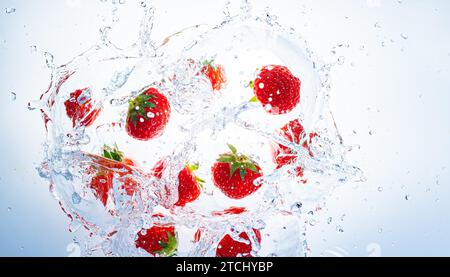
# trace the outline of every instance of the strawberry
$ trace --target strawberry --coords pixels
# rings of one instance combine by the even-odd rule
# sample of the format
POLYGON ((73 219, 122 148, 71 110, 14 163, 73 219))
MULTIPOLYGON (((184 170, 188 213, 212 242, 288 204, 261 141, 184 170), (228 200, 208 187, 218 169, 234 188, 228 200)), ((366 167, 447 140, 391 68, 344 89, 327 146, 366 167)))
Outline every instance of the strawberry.
POLYGON ((300 102, 300 91, 301 81, 291 73, 287 67, 278 65, 270 65, 262 67, 255 81, 250 83, 250 87, 254 89, 255 96, 252 101, 258 100, 263 106, 268 113, 275 115, 287 113, 293 110, 300 102))
POLYGON ((145 141, 162 135, 170 117, 170 104, 167 98, 155 88, 146 89, 134 99, 129 102, 129 106, 126 125, 126 132, 132 137, 136 139, 145 141))
POLYGON ((201 184, 205 182, 198 177, 193 174, 194 171, 198 169, 198 164, 193 165, 188 165, 181 170, 178 176, 179 185, 178 186, 178 201, 174 204, 177 206, 183 206, 188 203, 195 201, 199 197, 201 190, 201 184))
POLYGON ((92 109, 91 91, 88 87, 83 89, 79 89, 75 91, 70 94, 70 98, 64 102, 65 107, 67 116, 71 119, 74 127, 78 124, 81 126, 85 126, 87 127, 91 125, 99 115, 100 109, 92 109))
POLYGON ((96 163, 102 167, 98 168, 92 168, 98 172, 91 180, 90 186, 94 191, 95 195, 100 199, 102 203, 106 206, 109 192, 113 186, 113 182, 114 174, 118 174, 122 179, 123 187, 128 195, 132 196, 138 187, 138 185, 136 181, 130 177, 126 176, 132 173, 132 168, 130 167, 135 165, 133 161, 124 157, 122 152, 118 150, 117 145, 113 148, 106 146, 103 147, 102 157, 93 156, 96 163))
MULTIPOLYGON (((251 252, 253 248, 251 242, 247 233, 243 232, 238 236, 241 238, 248 241, 248 243, 241 242, 235 240, 228 234, 223 237, 218 244, 216 251, 216 257, 235 257, 239 256, 248 257, 252 257, 251 252)), ((258 241, 261 242, 261 235, 259 230, 253 229, 254 232, 258 241)))
MULTIPOLYGON (((297 119, 289 122, 282 127, 279 132, 281 136, 287 140, 296 144, 302 145, 308 151, 310 156, 313 157, 313 154, 310 148, 310 144, 313 137, 317 136, 316 132, 307 135, 299 119, 297 119)), ((278 169, 288 164, 291 164, 295 162, 298 156, 296 152, 290 148, 280 144, 272 144, 272 156, 276 164, 278 169)), ((296 169, 298 176, 303 176, 303 169, 300 167, 296 169)))
POLYGON ((214 91, 219 91, 226 82, 225 70, 224 69, 222 65, 215 65, 213 60, 210 61, 206 60, 203 63, 203 68, 202 66, 201 72, 206 76, 207 76, 211 83, 212 87, 214 91))
POLYGON ((248 157, 242 154, 238 154, 236 148, 228 143, 231 152, 220 155, 216 162, 212 168, 213 181, 216 187, 217 187, 227 196, 233 199, 241 199, 257 191, 260 187, 253 184, 254 180, 262 176, 260 167, 248 157))
MULTIPOLYGON (((194 164, 192 165, 188 164, 179 172, 178 177, 178 200, 174 205, 183 207, 188 203, 195 201, 199 196, 201 192, 201 185, 204 181, 195 175, 194 171, 198 170, 198 164, 194 164)), ((156 178, 160 179, 166 166, 164 160, 159 160, 152 170, 151 174, 156 178)))
POLYGON ((148 229, 144 229, 137 233, 137 238, 135 242, 136 247, 143 249, 154 256, 158 255, 167 257, 175 255, 177 249, 178 243, 175 228, 173 225, 154 225, 148 229))

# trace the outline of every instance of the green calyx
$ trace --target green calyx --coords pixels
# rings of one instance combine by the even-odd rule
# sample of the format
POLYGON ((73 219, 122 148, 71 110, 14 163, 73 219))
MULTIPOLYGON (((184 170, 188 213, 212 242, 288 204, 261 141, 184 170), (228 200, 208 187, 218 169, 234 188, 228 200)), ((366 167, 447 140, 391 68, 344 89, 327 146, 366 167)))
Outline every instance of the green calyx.
POLYGON ((250 158, 245 155, 238 153, 236 147, 230 144, 227 144, 231 152, 223 154, 221 154, 217 160, 219 162, 226 163, 230 163, 230 180, 235 173, 239 168, 239 174, 242 180, 244 180, 248 169, 256 173, 259 172, 256 166, 256 163, 251 160, 250 158))
POLYGON ((194 170, 195 171, 199 169, 199 163, 191 164, 187 163, 189 164, 186 165, 188 169, 194 176, 199 186, 203 189, 203 185, 205 182, 205 181, 194 174, 194 170))
POLYGON ((204 60, 202 63, 203 66, 210 67, 215 71, 216 71, 216 66, 214 64, 214 59, 210 59, 212 60, 204 60))
POLYGON ((144 108, 155 108, 156 104, 150 101, 152 99, 157 97, 151 94, 146 94, 143 92, 135 98, 134 99, 129 101, 128 116, 129 119, 130 117, 132 122, 135 128, 138 120, 138 115, 139 115, 146 120, 149 120, 149 116, 148 118, 147 113, 144 108))
POLYGON ((102 156, 109 159, 120 162, 123 162, 124 154, 118 148, 117 144, 114 144, 114 148, 108 147, 110 146, 104 145, 102 148, 102 156))
POLYGON ((167 231, 166 233, 167 235, 167 242, 159 241, 158 242, 159 246, 163 248, 162 249, 158 251, 156 251, 154 252, 158 254, 167 257, 174 256, 177 249, 178 244, 176 236, 172 235, 171 233, 167 231))

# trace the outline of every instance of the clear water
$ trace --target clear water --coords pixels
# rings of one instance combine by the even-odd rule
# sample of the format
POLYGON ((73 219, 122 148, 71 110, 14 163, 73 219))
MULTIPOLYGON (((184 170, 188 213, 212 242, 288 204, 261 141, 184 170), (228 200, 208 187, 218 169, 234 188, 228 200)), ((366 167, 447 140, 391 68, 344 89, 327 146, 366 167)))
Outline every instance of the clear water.
POLYGON ((71 229, 75 231, 83 226, 91 235, 83 250, 84 256, 99 251, 106 255, 131 256, 147 256, 146 252, 134 247, 137 231, 151 226, 156 219, 151 215, 160 212, 168 216, 163 219, 176 225, 179 239, 178 256, 214 256, 217 243, 224 234, 228 233, 238 241, 240 232, 248 231, 255 256, 306 256, 308 252, 306 224, 314 224, 314 216, 333 189, 350 181, 365 181, 360 168, 346 162, 345 154, 352 149, 343 144, 327 102, 330 86, 329 75, 332 65, 322 63, 295 30, 281 26, 272 14, 253 14, 251 7, 244 0, 240 13, 233 16, 226 12, 224 19, 215 26, 200 25, 186 28, 160 42, 152 41, 153 8, 147 5, 138 41, 129 48, 119 49, 107 39, 109 28, 103 29, 98 43, 66 64, 55 67, 52 54, 46 53, 47 66, 52 69, 52 82, 39 100, 31 102, 28 108, 41 110, 47 130, 44 161, 38 170, 40 175, 49 181, 51 191, 63 210, 72 220, 71 229), (302 80, 301 103, 290 113, 278 116, 269 115, 260 104, 247 101, 253 96, 248 83, 255 78, 256 70, 267 64, 283 64, 302 80), (265 175, 254 183, 261 187, 257 192, 241 200, 233 200, 226 197, 211 183, 211 167, 218 155, 227 151, 226 143, 231 143, 257 161, 265 175), (127 135, 124 128, 129 99, 137 95, 140 89, 150 85, 157 87, 167 95, 172 107, 171 118, 165 132, 161 137, 147 142, 137 141, 127 135), (95 197, 89 185, 92 176, 86 170, 97 163, 90 153, 98 155, 103 144, 111 145, 115 143, 128 156, 139 163, 131 175, 142 185, 142 191, 130 197, 120 187, 120 177, 116 173, 110 199, 106 207, 95 197), (90 94, 77 98, 84 102, 90 97, 94 106, 103 110, 93 126, 73 128, 71 122, 66 116, 64 102, 74 90, 90 87, 90 94), (197 162, 201 165, 197 175, 206 181, 200 198, 182 208, 172 206, 177 200, 177 175, 186 162, 197 162), (286 123, 297 118, 301 119, 306 131, 318 133, 311 145, 313 157, 302 147, 280 137, 276 131, 286 123), (203 60, 213 58, 225 67, 228 83, 220 92, 213 92, 206 76, 197 74, 203 60), (296 164, 276 169, 270 154, 270 142, 277 142, 295 150, 300 154, 296 164), (161 158, 166 158, 167 168, 161 179, 151 178, 148 173, 161 158), (216 214, 232 206, 245 207, 245 212, 238 214, 216 214), (263 235, 260 245, 252 234, 251 229, 260 229, 263 235), (305 175, 301 178, 291 173, 299 166, 303 166, 305 175), (200 241, 194 241, 194 234, 199 229, 203 231, 200 241))

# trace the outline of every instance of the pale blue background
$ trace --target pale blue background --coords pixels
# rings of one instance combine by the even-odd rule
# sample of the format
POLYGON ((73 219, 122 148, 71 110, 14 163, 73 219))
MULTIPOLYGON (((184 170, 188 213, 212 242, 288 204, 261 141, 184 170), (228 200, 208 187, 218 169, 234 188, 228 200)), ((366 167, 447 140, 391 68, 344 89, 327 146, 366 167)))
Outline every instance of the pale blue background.
MULTIPOLYGON (((359 145, 360 149, 351 152, 347 158, 365 170, 368 181, 358 187, 350 184, 335 191, 327 202, 327 209, 318 215, 318 223, 309 227, 311 255, 365 256, 369 255, 396 256, 450 256, 450 71, 450 2, 445 0, 354 0, 328 1, 322 0, 286 1, 257 1, 256 10, 270 6, 280 22, 295 27, 309 42, 312 49, 327 62, 340 61, 333 71, 333 86, 331 104, 339 128, 347 145, 359 145)), ((0 256, 64 256, 69 254, 66 248, 74 237, 68 231, 69 221, 49 193, 47 183, 38 177, 35 169, 41 160, 41 144, 44 138, 43 123, 38 113, 28 111, 26 105, 29 100, 38 98, 48 85, 50 72, 45 66, 43 51, 54 53, 56 64, 64 63, 96 42, 99 28, 111 19, 111 11, 116 7, 118 20, 112 32, 112 38, 118 44, 124 46, 132 42, 138 32, 137 23, 142 13, 138 1, 127 0, 125 4, 111 4, 118 1, 60 1, 54 0, 26 1, 2 0, 0 4, 0 131, 0 256), (5 8, 15 7, 16 12, 6 15, 5 8), (17 93, 17 100, 11 101, 10 92, 17 93), (31 49, 35 44, 37 51, 31 49)), ((183 27, 202 22, 215 22, 222 15, 223 1, 157 1, 157 22, 155 26, 155 37, 162 37, 183 27)), ((232 9, 240 6, 232 1, 232 9)))

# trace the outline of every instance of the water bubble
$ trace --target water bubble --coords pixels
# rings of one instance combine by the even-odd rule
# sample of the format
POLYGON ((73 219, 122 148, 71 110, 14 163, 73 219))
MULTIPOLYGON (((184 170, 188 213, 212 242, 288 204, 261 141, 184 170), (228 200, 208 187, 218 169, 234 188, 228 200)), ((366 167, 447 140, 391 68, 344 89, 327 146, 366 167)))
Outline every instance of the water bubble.
POLYGON ((403 33, 400 35, 402 39, 403 38, 405 40, 406 40, 410 37, 407 35, 409 34, 403 33))
POLYGON ((383 191, 383 187, 379 186, 381 187, 378 187, 378 192, 382 192, 383 191))
POLYGON ((342 227, 343 226, 337 225, 336 227, 336 231, 340 233, 343 233, 344 231, 342 227))
POLYGON ((148 112, 147 115, 147 117, 152 118, 156 117, 155 116, 155 114, 151 112, 148 112))
POLYGON ((144 118, 140 118, 139 120, 142 124, 144 122, 144 118))
POLYGON ((378 233, 382 233, 383 232, 383 228, 379 228, 378 231, 378 233))
POLYGON ((17 94, 14 92, 10 92, 10 97, 11 101, 15 101, 17 98, 17 94))
POLYGON ((143 1, 140 3, 141 7, 145 8, 147 6, 145 1, 143 1))
POLYGON ((405 195, 405 200, 410 200, 410 195, 406 194, 408 195, 405 195))
POLYGON ((5 13, 7 14, 11 14, 16 12, 16 9, 12 7, 7 7, 9 8, 5 8, 5 13))
POLYGON ((258 87, 261 89, 265 88, 264 87, 264 83, 259 83, 258 87))
POLYGON ((266 104, 264 108, 265 108, 266 111, 270 111, 272 108, 273 107, 269 104, 266 104))
POLYGON ((327 222, 327 224, 331 224, 332 222, 333 217, 332 219, 332 217, 328 217, 327 222))
POLYGON ((9 212, 12 211, 12 207, 7 207, 7 211, 9 212))
POLYGON ((32 53, 37 52, 37 46, 33 45, 31 47, 30 45, 30 50, 32 53))
POLYGON ((338 63, 339 65, 343 65, 345 62, 345 57, 344 56, 340 56, 338 59, 338 63))

